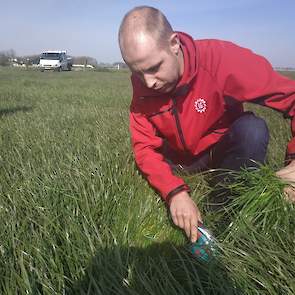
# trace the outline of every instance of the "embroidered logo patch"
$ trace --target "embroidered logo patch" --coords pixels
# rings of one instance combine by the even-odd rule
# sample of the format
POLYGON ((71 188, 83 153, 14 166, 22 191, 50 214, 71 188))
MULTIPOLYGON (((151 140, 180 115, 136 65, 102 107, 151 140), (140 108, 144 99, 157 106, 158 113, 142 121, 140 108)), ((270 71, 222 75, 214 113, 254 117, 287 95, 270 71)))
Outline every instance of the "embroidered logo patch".
POLYGON ((207 108, 207 104, 205 100, 201 98, 200 98, 196 100, 195 100, 194 104, 196 111, 200 113, 204 113, 205 112, 207 108))

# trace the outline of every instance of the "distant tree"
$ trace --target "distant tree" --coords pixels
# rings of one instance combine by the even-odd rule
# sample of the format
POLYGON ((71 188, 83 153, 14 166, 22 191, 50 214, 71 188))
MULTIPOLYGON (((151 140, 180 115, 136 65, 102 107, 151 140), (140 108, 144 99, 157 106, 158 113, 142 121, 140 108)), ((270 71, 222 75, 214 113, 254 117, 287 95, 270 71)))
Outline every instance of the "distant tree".
POLYGON ((21 61, 22 59, 23 63, 26 63, 28 59, 29 61, 29 65, 36 64, 38 64, 40 60, 40 56, 38 55, 28 55, 30 56, 25 56, 21 57, 21 61))
POLYGON ((1 66, 5 66, 9 65, 9 59, 7 55, 5 53, 1 52, 0 53, 0 64, 1 66))
POLYGON ((95 58, 87 56, 79 56, 77 57, 72 57, 73 63, 74 64, 80 64, 85 66, 87 65, 91 65, 95 67, 97 67, 97 62, 95 58))
POLYGON ((6 66, 10 65, 10 64, 12 60, 13 59, 14 59, 16 55, 15 56, 15 51, 12 49, 4 51, 2 51, 0 53, 0 65, 2 66, 6 66))
POLYGON ((101 62, 99 62, 97 66, 100 68, 109 68, 113 66, 109 63, 101 62))
POLYGON ((7 51, 7 54, 9 58, 15 58, 16 56, 16 54, 14 50, 12 49, 11 49, 7 51))
POLYGON ((123 62, 115 62, 114 64, 113 62, 113 67, 117 67, 115 68, 119 67, 121 69, 127 68, 127 65, 123 62))

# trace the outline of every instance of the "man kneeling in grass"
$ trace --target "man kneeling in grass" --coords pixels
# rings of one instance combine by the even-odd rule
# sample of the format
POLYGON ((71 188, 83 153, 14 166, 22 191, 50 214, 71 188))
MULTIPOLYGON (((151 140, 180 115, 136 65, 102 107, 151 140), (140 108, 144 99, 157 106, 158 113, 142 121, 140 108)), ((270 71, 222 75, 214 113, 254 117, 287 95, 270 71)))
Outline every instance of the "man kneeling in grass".
MULTIPOLYGON (((165 16, 156 8, 141 6, 129 11, 124 17, 119 30, 119 42, 122 56, 132 72, 133 97, 130 109, 130 127, 133 147, 136 163, 149 182, 160 194, 167 203, 174 223, 183 230, 193 243, 197 238, 197 225, 201 218, 200 211, 189 195, 189 188, 181 178, 173 174, 173 167, 182 167, 186 170, 202 170, 210 168, 224 168, 238 171, 242 167, 248 168, 264 162, 269 139, 268 129, 265 121, 252 113, 243 111, 243 102, 252 102, 278 110, 293 118, 295 113, 295 81, 286 78, 274 71, 266 59, 245 48, 240 47, 230 42, 218 40, 194 40, 187 34, 174 31, 165 16)), ((295 181, 295 138, 289 142, 287 149, 286 167, 277 172, 278 176, 287 181, 295 181)), ((291 199, 295 194, 289 186, 285 189, 291 199)), ((295 120, 292 119, 292 131, 295 132, 295 120)))

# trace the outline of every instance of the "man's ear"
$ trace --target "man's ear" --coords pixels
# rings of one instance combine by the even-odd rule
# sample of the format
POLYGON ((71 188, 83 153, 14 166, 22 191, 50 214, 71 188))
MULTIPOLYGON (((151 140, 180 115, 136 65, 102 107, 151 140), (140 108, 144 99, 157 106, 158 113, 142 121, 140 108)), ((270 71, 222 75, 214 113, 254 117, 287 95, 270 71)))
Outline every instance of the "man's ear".
POLYGON ((180 41, 177 33, 173 33, 170 37, 169 39, 169 43, 171 51, 176 55, 178 55, 180 48, 180 41))

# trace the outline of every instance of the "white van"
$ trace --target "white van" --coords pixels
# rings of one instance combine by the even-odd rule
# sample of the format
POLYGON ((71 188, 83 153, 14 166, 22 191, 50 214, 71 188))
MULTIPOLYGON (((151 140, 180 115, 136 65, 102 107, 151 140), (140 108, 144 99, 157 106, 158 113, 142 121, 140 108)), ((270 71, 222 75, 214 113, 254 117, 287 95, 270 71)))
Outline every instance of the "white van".
POLYGON ((67 58, 66 51, 62 51, 58 50, 56 51, 46 51, 41 54, 40 59, 39 66, 41 71, 48 70, 54 70, 58 71, 67 70, 71 70, 72 64, 71 58, 67 58))

